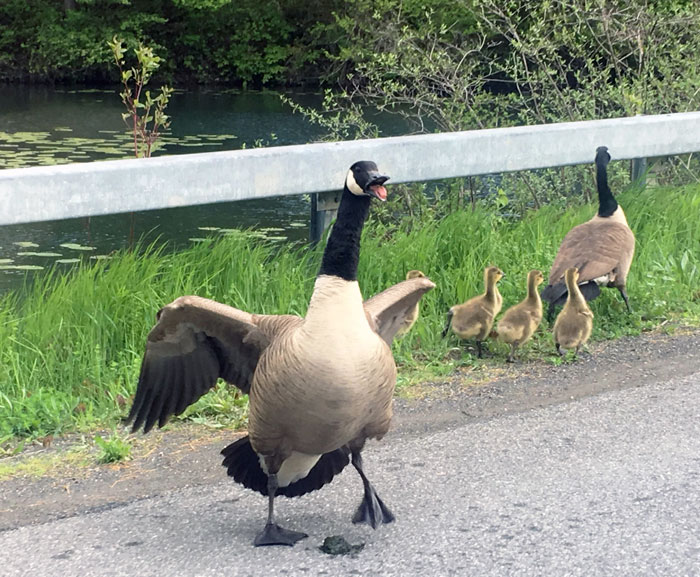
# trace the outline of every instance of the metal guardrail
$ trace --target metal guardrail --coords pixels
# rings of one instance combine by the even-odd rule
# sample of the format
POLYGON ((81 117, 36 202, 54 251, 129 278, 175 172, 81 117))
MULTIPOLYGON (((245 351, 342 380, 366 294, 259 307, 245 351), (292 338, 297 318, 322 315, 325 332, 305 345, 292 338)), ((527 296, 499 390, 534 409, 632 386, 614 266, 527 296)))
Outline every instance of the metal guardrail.
MULTIPOLYGON (((322 192, 340 189, 348 167, 356 160, 374 160, 394 183, 424 181, 456 177, 591 163, 598 145, 609 146, 613 160, 661 156, 700 151, 700 112, 685 113, 422 135, 266 148, 29 168, 0 170, 0 225, 41 221, 285 195, 322 192)), ((327 204, 318 209, 333 208, 327 204)))

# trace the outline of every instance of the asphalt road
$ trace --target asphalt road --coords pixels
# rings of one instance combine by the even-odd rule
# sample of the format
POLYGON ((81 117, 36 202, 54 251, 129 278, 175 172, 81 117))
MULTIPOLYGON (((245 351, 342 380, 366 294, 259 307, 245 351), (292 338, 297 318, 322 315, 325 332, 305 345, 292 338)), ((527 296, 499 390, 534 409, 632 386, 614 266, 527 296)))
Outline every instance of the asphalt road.
POLYGON ((496 415, 461 424, 453 422, 429 433, 414 431, 392 435, 365 450, 366 472, 398 520, 376 531, 349 523, 361 495, 361 481, 351 467, 321 492, 295 500, 279 499, 279 522, 288 528, 306 531, 311 536, 293 548, 253 548, 251 542, 265 520, 266 500, 225 480, 215 484, 181 489, 122 505, 0 533, 0 574, 4 576, 130 576, 411 575, 615 575, 700 575, 700 374, 618 390, 509 415, 496 415), (364 549, 354 555, 330 557, 317 549, 328 535, 342 535, 352 544, 364 543, 364 549))

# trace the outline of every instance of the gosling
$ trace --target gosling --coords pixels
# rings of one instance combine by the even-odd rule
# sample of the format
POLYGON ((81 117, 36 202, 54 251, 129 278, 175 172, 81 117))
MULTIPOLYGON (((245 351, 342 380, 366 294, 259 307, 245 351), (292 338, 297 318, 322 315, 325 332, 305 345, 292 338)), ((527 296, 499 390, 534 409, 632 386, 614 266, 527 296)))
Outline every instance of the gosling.
POLYGON ((527 296, 524 300, 508 309, 498 323, 496 332, 501 341, 510 345, 510 352, 506 362, 515 363, 515 353, 518 347, 530 339, 537 329, 542 319, 542 302, 537 288, 544 280, 542 272, 538 270, 530 270, 527 279, 527 296))
POLYGON ((556 319, 553 330, 554 343, 558 354, 563 356, 566 350, 574 349, 574 358, 577 357, 580 347, 584 345, 591 335, 593 324, 593 314, 586 301, 578 285, 579 273, 575 266, 566 270, 565 275, 565 280, 568 292, 568 298, 562 310, 556 319))
POLYGON ((478 358, 482 358, 483 353, 482 346, 483 341, 487 338, 492 328, 495 316, 500 312, 502 305, 502 297, 498 289, 497 284, 505 275, 498 267, 490 266, 484 270, 485 293, 468 300, 463 304, 452 306, 447 314, 447 322, 442 334, 444 339, 451 326, 454 333, 461 339, 469 339, 474 338, 476 341, 478 358))
MULTIPOLYGON (((396 334, 396 337, 403 336, 408 333, 416 321, 419 315, 419 303, 416 303, 412 309, 406 313, 404 320, 396 334)), ((419 270, 409 270, 406 275, 406 280, 417 278, 425 278, 425 274, 419 270)))

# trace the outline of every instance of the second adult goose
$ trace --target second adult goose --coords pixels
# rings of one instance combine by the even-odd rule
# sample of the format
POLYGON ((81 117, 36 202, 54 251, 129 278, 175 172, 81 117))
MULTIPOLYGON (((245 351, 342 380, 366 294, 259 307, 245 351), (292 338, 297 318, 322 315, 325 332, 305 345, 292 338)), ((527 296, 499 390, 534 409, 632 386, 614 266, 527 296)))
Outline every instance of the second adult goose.
POLYGON ((254 545, 293 544, 308 535, 280 527, 274 520, 274 499, 276 495, 299 496, 324 486, 351 461, 363 481, 364 498, 352 521, 369 523, 373 527, 394 519, 363 472, 361 452, 367 438, 381 438, 389 429, 397 370, 389 346, 404 317, 434 284, 426 278, 409 279, 392 287, 363 304, 357 277, 361 232, 369 210, 371 197, 386 200, 385 177, 372 161, 354 163, 347 174, 336 221, 328 240, 305 319, 295 316, 256 315, 196 296, 181 297, 158 312, 157 323, 149 334, 135 398, 127 420, 133 420, 133 430, 149 431, 156 423, 162 427, 170 415, 178 414, 214 386, 219 376, 249 394, 249 434, 224 449, 224 465, 234 480, 268 497, 268 516, 264 529, 255 537, 254 545))
POLYGON ((550 271, 548 284, 542 292, 542 299, 549 302, 548 317, 551 322, 555 306, 565 304, 567 297, 567 290, 565 280, 565 270, 575 267, 579 272, 579 288, 587 301, 595 299, 600 293, 600 286, 614 287, 618 289, 630 313, 631 309, 626 289, 626 280, 635 251, 635 237, 629 227, 624 213, 612 194, 608 185, 607 166, 611 158, 606 146, 602 146, 597 149, 595 158, 597 187, 599 200, 599 208, 597 213, 592 219, 571 229, 562 242, 550 271))

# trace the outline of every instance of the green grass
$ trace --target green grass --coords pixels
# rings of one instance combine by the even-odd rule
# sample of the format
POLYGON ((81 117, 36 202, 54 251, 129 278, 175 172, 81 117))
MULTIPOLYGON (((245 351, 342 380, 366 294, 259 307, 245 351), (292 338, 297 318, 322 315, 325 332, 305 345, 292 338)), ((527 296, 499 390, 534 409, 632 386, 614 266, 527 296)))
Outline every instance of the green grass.
POLYGON ((73 476, 76 470, 94 463, 87 448, 83 446, 78 446, 66 451, 57 452, 49 455, 43 454, 25 456, 20 460, 6 459, 0 460, 0 482, 17 477, 33 477, 38 478, 58 472, 70 472, 73 476))
MULTIPOLYGON (((277 245, 243 234, 200 243, 177 254, 166 254, 151 247, 117 254, 113 259, 83 266, 67 275, 51 272, 26 285, 25 289, 0 297, 0 444, 18 439, 114 425, 125 412, 134 389, 146 337, 159 308, 181 294, 200 294, 252 312, 305 314, 322 249, 277 245)), ((526 272, 535 267, 547 272, 563 235, 574 225, 589 218, 596 211, 592 205, 561 211, 549 206, 516 222, 504 221, 495 211, 458 212, 436 222, 424 222, 409 232, 405 223, 386 225, 370 222, 363 238, 359 279, 366 297, 404 278, 407 269, 421 268, 438 286, 421 301, 421 316, 412 331, 394 346, 403 386, 422 378, 447 375, 460 365, 479 364, 467 353, 455 353, 456 338, 440 338, 447 308, 482 291, 482 269, 492 262, 508 274, 501 285, 505 308, 524 298, 526 272)), ((637 250, 627 287, 636 314, 628 315, 616 290, 606 290, 592 305, 595 315, 594 339, 607 339, 655 327, 670 319, 695 324, 700 320, 700 186, 627 192, 618 197, 637 236, 637 250)), ((187 418, 215 426, 245 419, 246 400, 220 387, 186 411, 187 418)), ((525 347, 525 355, 551 356, 551 341, 543 329, 537 339, 525 347)), ((491 346, 500 353, 499 343, 491 346)))
POLYGON ((117 433, 113 433, 112 436, 106 439, 98 435, 94 440, 96 445, 100 448, 101 452, 97 459, 98 463, 103 464, 119 462, 123 460, 128 459, 131 455, 132 445, 126 440, 121 438, 117 433))

